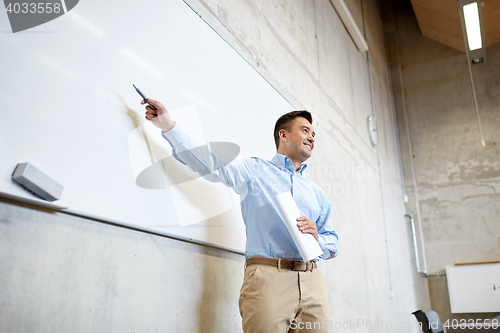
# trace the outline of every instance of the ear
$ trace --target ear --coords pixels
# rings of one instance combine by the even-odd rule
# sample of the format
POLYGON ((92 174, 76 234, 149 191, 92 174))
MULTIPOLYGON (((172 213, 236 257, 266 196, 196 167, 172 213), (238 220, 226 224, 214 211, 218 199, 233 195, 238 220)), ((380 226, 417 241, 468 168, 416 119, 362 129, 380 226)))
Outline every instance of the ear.
POLYGON ((280 141, 281 140, 287 142, 288 140, 287 134, 285 129, 281 129, 279 132, 280 141))

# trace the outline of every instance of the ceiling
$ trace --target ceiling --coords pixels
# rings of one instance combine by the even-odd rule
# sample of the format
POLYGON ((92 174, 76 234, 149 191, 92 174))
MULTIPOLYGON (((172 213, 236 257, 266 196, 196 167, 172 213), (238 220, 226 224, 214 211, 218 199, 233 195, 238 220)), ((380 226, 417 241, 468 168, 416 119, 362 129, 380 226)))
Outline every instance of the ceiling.
MULTIPOLYGON (((466 52, 460 17, 458 0, 411 0, 421 31, 424 36, 463 52, 466 52)), ((485 45, 489 46, 500 42, 500 0, 483 0, 483 5, 482 10, 485 45)))

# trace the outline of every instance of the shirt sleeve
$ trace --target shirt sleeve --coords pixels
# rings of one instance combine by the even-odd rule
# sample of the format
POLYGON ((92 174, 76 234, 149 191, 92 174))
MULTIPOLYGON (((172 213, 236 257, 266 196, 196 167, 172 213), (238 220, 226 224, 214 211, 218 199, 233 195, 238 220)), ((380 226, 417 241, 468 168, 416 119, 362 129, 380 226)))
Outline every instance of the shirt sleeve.
POLYGON ((316 222, 318 229, 318 243, 323 252, 323 254, 319 257, 324 260, 335 258, 338 254, 338 237, 337 233, 333 229, 331 222, 331 205, 326 197, 322 206, 322 210, 320 216, 316 222))
POLYGON ((216 155, 211 152, 207 145, 201 145, 188 136, 177 123, 169 132, 162 132, 163 137, 169 142, 172 148, 172 154, 177 160, 186 165, 205 179, 212 182, 222 182, 227 186, 232 188, 236 193, 241 194, 247 191, 248 183, 251 179, 252 172, 255 167, 255 159, 241 159, 233 160, 216 155))

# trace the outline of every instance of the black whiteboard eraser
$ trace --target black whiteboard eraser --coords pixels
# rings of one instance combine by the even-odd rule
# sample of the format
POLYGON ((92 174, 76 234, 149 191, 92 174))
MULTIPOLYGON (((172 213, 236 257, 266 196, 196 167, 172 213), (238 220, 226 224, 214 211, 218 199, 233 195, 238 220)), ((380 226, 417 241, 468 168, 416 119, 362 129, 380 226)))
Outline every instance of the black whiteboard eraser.
POLYGON ((16 167, 12 175, 12 180, 13 180, 37 196, 48 201, 54 201, 59 199, 62 193, 63 186, 29 163, 19 163, 16 167))

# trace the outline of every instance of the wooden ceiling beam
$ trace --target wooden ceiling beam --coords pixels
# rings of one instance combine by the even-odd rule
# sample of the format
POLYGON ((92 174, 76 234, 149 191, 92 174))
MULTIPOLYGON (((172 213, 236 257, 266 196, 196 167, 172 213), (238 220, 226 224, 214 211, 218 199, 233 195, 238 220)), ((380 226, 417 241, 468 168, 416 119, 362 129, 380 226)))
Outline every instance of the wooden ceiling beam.
MULTIPOLYGON (((455 49, 465 52, 465 47, 458 5, 456 0, 411 0, 416 17, 421 30, 424 36, 455 49)), ((482 8, 485 45, 489 46, 500 42, 500 1, 496 0, 483 0, 484 4, 482 8)))

